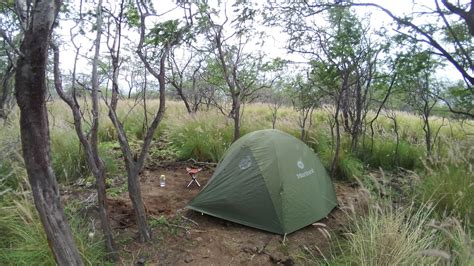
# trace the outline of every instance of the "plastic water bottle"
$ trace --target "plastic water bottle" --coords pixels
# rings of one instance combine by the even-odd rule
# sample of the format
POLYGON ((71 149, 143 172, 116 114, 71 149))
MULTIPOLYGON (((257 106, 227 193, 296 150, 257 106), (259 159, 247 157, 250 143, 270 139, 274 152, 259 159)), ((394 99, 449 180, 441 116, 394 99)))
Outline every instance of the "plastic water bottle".
POLYGON ((160 187, 165 187, 165 183, 166 179, 165 175, 162 174, 160 177, 160 187))

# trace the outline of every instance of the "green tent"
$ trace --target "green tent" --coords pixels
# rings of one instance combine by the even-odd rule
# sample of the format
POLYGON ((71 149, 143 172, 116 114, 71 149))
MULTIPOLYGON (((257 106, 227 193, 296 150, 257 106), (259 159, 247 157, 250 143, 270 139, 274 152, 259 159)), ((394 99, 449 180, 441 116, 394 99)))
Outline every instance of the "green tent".
POLYGON ((309 147, 295 137, 280 131, 271 129, 257 131, 247 134, 232 144, 218 165, 214 174, 200 193, 186 207, 196 211, 245 225, 280 234, 287 234, 295 231, 325 217, 337 204, 334 188, 331 180, 317 156, 309 147))

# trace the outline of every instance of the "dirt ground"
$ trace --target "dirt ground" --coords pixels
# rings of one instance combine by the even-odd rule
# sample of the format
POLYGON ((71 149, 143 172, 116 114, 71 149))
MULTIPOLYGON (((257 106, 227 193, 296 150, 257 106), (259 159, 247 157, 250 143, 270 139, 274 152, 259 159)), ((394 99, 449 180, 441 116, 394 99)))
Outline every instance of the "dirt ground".
POLYGON ((122 260, 124 264, 171 265, 226 265, 230 264, 245 265, 257 265, 280 264, 291 265, 295 263, 310 263, 309 258, 320 257, 328 253, 330 239, 339 234, 347 220, 346 210, 354 206, 358 209, 362 206, 362 192, 356 187, 345 184, 335 183, 339 205, 324 219, 286 236, 286 239, 279 235, 263 231, 185 209, 186 204, 199 193, 212 174, 213 169, 205 169, 197 176, 201 185, 200 189, 196 184, 186 187, 191 179, 186 172, 186 164, 174 164, 174 165, 151 170, 146 170, 141 174, 142 194, 153 231, 154 241, 150 244, 139 244, 136 237, 136 228, 131 204, 126 193, 122 194, 117 198, 109 199, 111 217, 114 222, 114 229, 119 231, 118 241, 122 241, 123 253, 130 255, 122 260), (159 187, 159 177, 162 173, 166 176, 166 187, 159 187))

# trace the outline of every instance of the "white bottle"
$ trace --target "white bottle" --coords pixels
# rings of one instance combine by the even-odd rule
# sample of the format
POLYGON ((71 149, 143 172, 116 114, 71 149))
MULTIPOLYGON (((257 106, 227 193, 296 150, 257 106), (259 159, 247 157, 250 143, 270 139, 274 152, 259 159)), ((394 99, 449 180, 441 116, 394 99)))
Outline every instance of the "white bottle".
POLYGON ((160 187, 165 187, 165 183, 166 179, 165 175, 162 174, 160 177, 160 187))

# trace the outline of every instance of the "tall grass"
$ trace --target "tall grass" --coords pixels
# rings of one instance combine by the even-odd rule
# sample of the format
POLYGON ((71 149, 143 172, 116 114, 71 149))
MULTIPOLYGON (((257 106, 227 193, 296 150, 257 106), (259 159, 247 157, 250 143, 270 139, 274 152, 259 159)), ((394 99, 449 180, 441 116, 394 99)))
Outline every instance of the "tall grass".
MULTIPOLYGON (((361 137, 361 144, 355 153, 351 153, 349 135, 342 134, 341 160, 337 172, 339 177, 346 178, 362 175, 366 169, 382 167, 387 170, 395 169, 399 167, 412 170, 420 168, 424 152, 424 143, 421 119, 411 114, 402 112, 396 112, 396 118, 399 126, 400 140, 397 153, 392 121, 382 115, 374 122, 375 133, 373 147, 368 136, 361 137)), ((193 116, 189 115, 181 102, 168 101, 165 117, 155 135, 155 141, 159 139, 171 145, 172 152, 165 153, 175 155, 180 159, 194 158, 205 161, 218 161, 231 143, 233 122, 215 109, 199 112, 193 116)), ((82 151, 71 124, 66 122, 71 120, 69 109, 60 101, 55 101, 49 104, 52 138, 53 163, 56 174, 61 182, 69 182, 89 175, 82 151)), ((325 166, 329 169, 334 151, 328 120, 331 114, 329 109, 317 109, 313 114, 312 126, 309 130, 307 142, 320 156, 325 166)), ((143 103, 129 100, 119 102, 118 114, 123 123, 132 147, 139 147, 145 133, 143 103)), ((267 105, 258 104, 246 104, 243 108, 241 135, 252 131, 271 127, 271 112, 267 105)), ((116 168, 116 158, 111 158, 110 143, 116 143, 116 133, 107 115, 107 107, 101 104, 99 136, 102 143, 102 152, 110 171, 116 168)), ((439 138, 459 141, 466 139, 466 132, 474 132, 474 126, 461 122, 443 120, 433 116, 431 123, 433 129, 440 128, 439 138)), ((299 138, 300 130, 297 121, 298 114, 290 107, 282 107, 278 113, 276 128, 299 138)), ((159 100, 147 100, 148 112, 147 122, 150 122, 159 104, 159 100)), ((0 171, 6 172, 12 167, 4 163, 0 167, 0 171)), ((152 150, 151 156, 163 154, 152 150)), ((375 115, 369 112, 368 119, 375 115)), ((159 150, 169 148, 159 146, 159 150)), ((446 148, 442 148, 444 153, 448 152, 446 148)), ((85 119, 89 117, 86 112, 85 119)))
POLYGON ((230 122, 215 115, 217 114, 209 113, 200 113, 193 116, 183 116, 171 126, 168 133, 171 144, 178 152, 178 159, 184 159, 193 158, 200 161, 210 161, 215 162, 219 161, 225 151, 231 144, 233 135, 233 129, 230 122))
POLYGON ((449 260, 451 265, 474 265, 474 233, 471 228, 461 223, 457 218, 450 217, 441 222, 437 222, 433 221, 429 226, 440 233, 440 248, 449 255, 449 260))
POLYGON ((371 193, 366 188, 362 189, 367 195, 368 208, 366 212, 358 212, 352 207, 345 207, 349 220, 344 229, 343 237, 335 238, 331 245, 331 252, 328 256, 321 258, 314 255, 303 257, 306 261, 319 264, 340 265, 446 265, 474 265, 474 239, 471 229, 467 226, 463 226, 458 219, 453 217, 447 218, 443 217, 440 223, 434 219, 435 205, 428 203, 419 205, 414 203, 393 205, 392 198, 382 198, 380 192, 391 189, 378 183, 372 185, 376 191, 371 193))
POLYGON ((393 138, 387 137, 377 137, 372 140, 366 140, 366 143, 362 144, 357 152, 357 156, 371 168, 378 168, 380 167, 386 170, 393 170, 399 167, 410 170, 416 169, 421 166, 421 160, 424 156, 424 147, 415 144, 411 144, 403 140, 399 142, 398 147, 395 140, 393 138))
MULTIPOLYGON (((0 203, 0 265, 55 265, 54 257, 52 255, 45 233, 34 206, 25 192, 19 192, 15 193, 10 193, 7 198, 3 197, 0 203)), ((77 215, 72 212, 68 212, 68 221, 73 231, 77 246, 86 265, 90 265, 105 264, 105 251, 103 241, 98 238, 88 238, 89 233, 84 223, 77 215)))
MULTIPOLYGON (((14 122, 4 125, 0 125, 0 199, 1 197, 1 192, 7 190, 14 190, 18 188, 22 180, 21 177, 25 176, 26 172, 24 166, 21 151, 21 147, 19 131, 19 124, 14 122)), ((11 119, 16 120, 16 112, 11 113, 11 119)))
MULTIPOLYGON (((88 178, 91 174, 89 169, 87 163, 83 149, 74 131, 70 129, 73 133, 56 129, 51 136, 52 156, 52 165, 58 181, 62 183, 70 183, 80 178, 88 178)), ((99 153, 106 167, 108 175, 113 174, 116 172, 118 166, 111 150, 110 145, 104 142, 99 144, 99 153)))
POLYGON ((432 202, 436 205, 436 209, 440 215, 448 214, 457 216, 467 221, 474 221, 474 147, 463 144, 453 144, 451 149, 446 157, 438 157, 436 156, 432 159, 425 162, 425 171, 421 175, 420 182, 417 188, 419 192, 414 196, 423 202, 432 202))
MULTIPOLYGON (((431 122, 433 129, 440 129, 435 156, 427 160, 423 158, 424 148, 422 124, 419 118, 408 113, 396 112, 400 140, 397 153, 392 121, 382 116, 375 123, 374 145, 368 145, 368 135, 355 152, 350 152, 350 137, 343 133, 338 176, 347 179, 364 177, 371 168, 395 169, 399 167, 418 171, 421 178, 414 191, 417 203, 394 207, 389 200, 375 196, 366 215, 351 214, 346 236, 334 249, 336 253, 325 263, 370 265, 447 263, 463 265, 473 265, 473 229, 469 221, 474 221, 474 187, 472 139, 468 139, 468 133, 474 133, 474 126, 454 121, 446 121, 434 116, 431 122), (450 142, 463 143, 450 147, 450 142), (446 214, 458 217, 446 219, 446 214), (434 217, 444 222, 433 222, 434 217)), ((42 228, 32 204, 21 188, 26 175, 20 153, 19 130, 16 117, 9 127, 0 127, 0 215, 0 264, 54 264, 42 228)), ((180 159, 193 158, 200 161, 219 161, 232 142, 233 121, 214 109, 189 116, 181 102, 168 101, 165 117, 155 136, 155 141, 159 140, 169 146, 153 146, 164 150, 169 149, 170 153, 151 151, 150 157, 166 154, 170 154, 180 159)), ((55 172, 61 182, 66 183, 90 176, 81 148, 71 124, 70 112, 62 102, 56 101, 49 104, 52 145, 52 159, 55 172)), ((328 170, 335 152, 328 120, 330 112, 320 109, 315 111, 307 142, 317 153, 328 170)), ((132 101, 120 101, 118 111, 133 149, 141 143, 145 134, 143 106, 132 101)), ((103 246, 100 240, 87 238, 84 221, 75 214, 76 210, 68 210, 68 216, 84 259, 89 264, 102 264, 103 246)), ((106 107, 102 106, 99 133, 101 154, 106 163, 109 174, 117 168, 117 158, 113 151, 117 146, 115 130, 107 116, 106 107)), ((241 136, 252 131, 271 127, 271 114, 269 108, 263 104, 249 104, 244 106, 241 129, 241 136)), ((300 130, 297 121, 298 114, 289 107, 282 107, 278 113, 276 128, 299 138, 300 130)), ((149 111, 147 119, 150 123, 159 102, 155 100, 147 100, 149 111)))
POLYGON ((425 229, 430 221, 431 207, 426 206, 416 209, 412 205, 408 207, 394 208, 388 203, 379 203, 371 206, 366 216, 354 215, 350 221, 349 233, 347 235, 347 242, 344 246, 344 251, 335 258, 336 263, 359 265, 396 265, 433 264, 439 262, 439 258, 422 256, 422 252, 435 248, 436 240, 436 236, 425 229))
POLYGON ((70 183, 75 180, 81 178, 85 178, 90 174, 84 154, 83 150, 75 134, 61 132, 57 130, 52 136, 51 144, 52 146, 52 165, 58 181, 64 183, 70 183))

